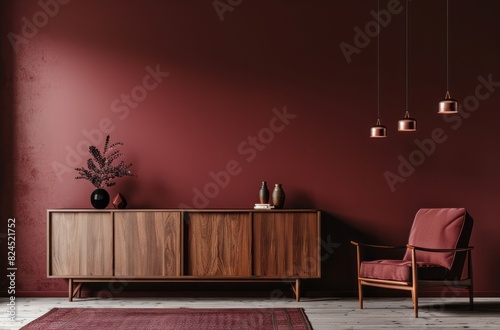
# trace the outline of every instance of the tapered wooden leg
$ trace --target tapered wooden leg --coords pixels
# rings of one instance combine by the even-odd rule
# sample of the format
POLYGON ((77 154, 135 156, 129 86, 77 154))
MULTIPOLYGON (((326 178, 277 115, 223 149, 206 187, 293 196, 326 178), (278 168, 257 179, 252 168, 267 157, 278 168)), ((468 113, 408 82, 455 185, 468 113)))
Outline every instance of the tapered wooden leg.
POLYGON ((358 289, 359 303, 360 309, 363 309, 363 291, 361 282, 358 278, 358 289))
POLYGON ((363 309, 363 297, 362 286, 360 278, 361 256, 360 249, 359 245, 356 245, 356 251, 357 269, 358 285, 358 289, 359 303, 360 309, 363 309))
POLYGON ((474 310, 473 303, 474 303, 473 298, 474 293, 473 292, 473 286, 472 277, 470 277, 470 284, 468 288, 469 298, 470 310, 472 311, 474 310))
POLYGON ((79 298, 81 297, 81 288, 83 283, 81 282, 77 284, 75 288, 72 287, 74 287, 74 283, 73 279, 69 279, 68 290, 68 297, 70 302, 74 300, 73 299, 75 296, 79 298))
POLYGON ((472 311, 474 310, 473 305, 473 288, 471 283, 471 286, 469 288, 469 296, 470 310, 472 311))
POLYGON ((416 260, 416 253, 415 249, 411 249, 412 255, 412 291, 411 289, 412 294, 412 298, 414 306, 415 319, 416 318, 418 318, 418 270, 416 260))
POLYGON ((412 298, 414 306, 415 319, 416 318, 418 318, 418 297, 416 289, 414 288, 412 291, 412 298))
POLYGON ((469 251, 468 258, 468 273, 469 271, 468 277, 470 278, 469 295, 470 310, 472 311, 473 309, 473 280, 472 261, 472 253, 473 252, 469 251))
POLYGON ((296 301, 299 302, 300 300, 300 279, 296 279, 294 292, 295 292, 296 297, 296 301))
POLYGON ((68 290, 69 300, 71 302, 73 298, 73 280, 71 279, 69 279, 69 286, 68 290))

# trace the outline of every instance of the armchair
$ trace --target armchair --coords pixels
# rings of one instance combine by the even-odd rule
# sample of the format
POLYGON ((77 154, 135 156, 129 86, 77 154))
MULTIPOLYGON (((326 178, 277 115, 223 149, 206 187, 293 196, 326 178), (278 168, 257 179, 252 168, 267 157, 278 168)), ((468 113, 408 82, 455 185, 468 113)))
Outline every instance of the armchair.
POLYGON ((435 208, 433 209, 420 209, 415 216, 407 245, 398 247, 363 244, 358 242, 350 241, 356 247, 357 255, 358 289, 360 309, 363 309, 363 286, 369 286, 401 290, 411 291, 414 308, 415 317, 418 317, 418 292, 420 288, 434 286, 447 286, 468 289, 470 307, 472 311, 473 304, 472 262, 471 253, 473 248, 468 246, 473 224, 473 220, 464 208, 435 208), (376 249, 407 249, 402 260, 375 260, 367 261, 362 259, 362 251, 367 248, 376 249), (465 278, 462 274, 466 264, 467 271, 465 278))

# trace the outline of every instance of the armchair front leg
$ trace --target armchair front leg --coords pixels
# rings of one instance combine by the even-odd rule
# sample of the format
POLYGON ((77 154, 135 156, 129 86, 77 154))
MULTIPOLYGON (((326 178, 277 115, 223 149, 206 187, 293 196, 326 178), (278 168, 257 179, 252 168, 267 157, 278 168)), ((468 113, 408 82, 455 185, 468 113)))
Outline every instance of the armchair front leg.
POLYGON ((472 312, 473 308, 473 279, 472 260, 472 250, 469 250, 468 253, 467 257, 468 259, 468 276, 470 280, 469 291, 469 295, 470 309, 472 312))
POLYGON ((360 271, 361 258, 360 251, 360 246, 354 242, 350 242, 356 246, 356 251, 357 269, 357 273, 358 291, 359 303, 360 309, 363 309, 363 290, 361 282, 360 271))
POLYGON ((418 272, 416 258, 416 250, 410 246, 407 246, 411 249, 412 265, 412 290, 411 290, 414 307, 415 318, 418 318, 418 272))

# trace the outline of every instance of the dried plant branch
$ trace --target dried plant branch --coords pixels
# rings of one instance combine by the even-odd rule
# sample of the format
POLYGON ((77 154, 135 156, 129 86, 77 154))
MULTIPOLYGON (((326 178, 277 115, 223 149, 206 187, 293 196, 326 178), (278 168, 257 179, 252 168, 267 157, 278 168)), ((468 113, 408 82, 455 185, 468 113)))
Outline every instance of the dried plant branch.
POLYGON ((131 176, 136 176, 130 172, 130 167, 134 164, 125 164, 123 160, 118 163, 118 165, 113 165, 113 162, 124 155, 118 150, 114 150, 115 147, 124 145, 120 141, 109 145, 110 136, 107 135, 104 147, 102 154, 95 146, 89 146, 89 153, 94 157, 87 160, 87 168, 81 167, 75 168, 79 175, 74 178, 79 179, 85 179, 92 183, 97 188, 101 188, 114 186, 116 183, 115 179, 120 177, 131 176))

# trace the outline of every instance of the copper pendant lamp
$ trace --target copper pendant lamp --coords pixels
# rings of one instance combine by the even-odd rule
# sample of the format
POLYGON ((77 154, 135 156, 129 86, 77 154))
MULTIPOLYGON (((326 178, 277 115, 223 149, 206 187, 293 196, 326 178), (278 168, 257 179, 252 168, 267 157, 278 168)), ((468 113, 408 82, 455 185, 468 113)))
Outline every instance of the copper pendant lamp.
POLYGON ((409 112, 407 110, 404 118, 399 120, 398 123, 398 131, 403 132, 415 132, 417 129, 417 121, 409 116, 409 112))
MULTIPOLYGON (((383 138, 387 137, 387 128, 381 124, 380 120, 380 29, 377 36, 377 120, 376 125, 372 126, 370 130, 370 138, 383 138)), ((378 21, 380 21, 380 0, 378 0, 377 5, 378 21)))
POLYGON ((458 113, 458 103, 456 100, 451 98, 450 95, 449 91, 447 91, 445 97, 446 98, 439 102, 439 106, 438 113, 441 114, 454 114, 458 113))
POLYGON ((454 114, 458 113, 458 102, 454 99, 451 98, 449 90, 449 0, 447 0, 446 7, 447 12, 446 33, 446 45, 447 53, 446 57, 447 69, 446 68, 447 74, 447 89, 445 99, 440 101, 438 111, 439 114, 454 114))
POLYGON ((405 55, 406 69, 405 78, 406 76, 406 110, 404 118, 400 119, 398 122, 398 131, 403 132, 415 132, 417 128, 417 121, 413 118, 410 117, 409 112, 409 73, 408 66, 409 68, 408 61, 409 48, 408 23, 408 19, 409 7, 408 0, 406 0, 406 51, 405 55))
POLYGON ((380 123, 380 119, 377 119, 376 125, 372 126, 370 130, 370 137, 373 138, 383 138, 387 137, 387 128, 380 123))

